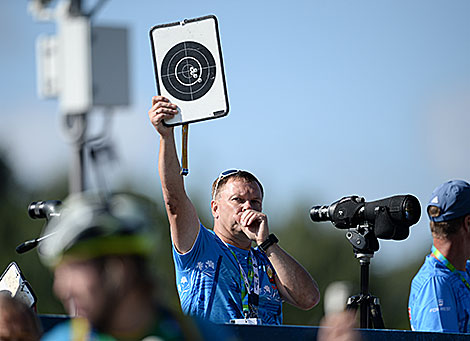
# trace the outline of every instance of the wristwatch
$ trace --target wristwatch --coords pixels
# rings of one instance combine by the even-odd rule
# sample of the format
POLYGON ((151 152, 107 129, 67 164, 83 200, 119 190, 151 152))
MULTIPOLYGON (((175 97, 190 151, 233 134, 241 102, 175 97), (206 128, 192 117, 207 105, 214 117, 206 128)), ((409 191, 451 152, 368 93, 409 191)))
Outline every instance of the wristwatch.
POLYGON ((272 245, 276 243, 278 243, 279 240, 278 239, 272 232, 265 241, 259 245, 258 246, 259 249, 264 252, 272 245))

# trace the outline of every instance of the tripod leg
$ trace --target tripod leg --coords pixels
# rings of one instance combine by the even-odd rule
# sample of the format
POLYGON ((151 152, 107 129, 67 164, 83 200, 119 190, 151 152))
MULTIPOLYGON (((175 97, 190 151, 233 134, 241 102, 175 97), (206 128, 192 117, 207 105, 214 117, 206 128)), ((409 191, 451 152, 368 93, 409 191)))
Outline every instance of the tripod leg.
POLYGON ((357 311, 361 298, 360 296, 350 296, 347 301, 346 310, 350 311, 355 310, 353 311, 357 311))
POLYGON ((382 316, 381 311, 379 300, 377 297, 372 296, 369 298, 370 314, 373 325, 375 329, 383 329, 385 328, 382 316))
POLYGON ((369 316, 370 314, 370 309, 369 305, 368 296, 365 296, 361 294, 359 295, 349 297, 347 304, 346 309, 350 311, 353 310, 357 311, 358 308, 360 308, 360 328, 371 328, 370 324, 371 320, 369 316))

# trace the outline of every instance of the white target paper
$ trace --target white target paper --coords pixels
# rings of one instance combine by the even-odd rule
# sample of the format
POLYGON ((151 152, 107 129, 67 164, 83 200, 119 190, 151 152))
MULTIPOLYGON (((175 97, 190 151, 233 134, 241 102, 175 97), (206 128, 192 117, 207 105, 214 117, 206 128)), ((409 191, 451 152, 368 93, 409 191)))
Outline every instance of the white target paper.
POLYGON ((180 113, 170 120, 164 122, 169 125, 175 125, 200 121, 225 116, 228 112, 229 108, 217 22, 216 16, 207 16, 200 18, 192 19, 153 27, 150 32, 158 94, 169 98, 171 102, 178 105, 180 113))

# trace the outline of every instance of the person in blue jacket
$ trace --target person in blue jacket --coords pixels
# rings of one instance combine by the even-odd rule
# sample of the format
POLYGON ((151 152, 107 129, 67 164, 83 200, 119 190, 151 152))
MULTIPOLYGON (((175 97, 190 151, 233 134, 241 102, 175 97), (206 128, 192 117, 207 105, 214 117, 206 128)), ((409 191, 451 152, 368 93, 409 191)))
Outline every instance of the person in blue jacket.
MULTIPOLYGON (((291 256, 279 246, 277 238, 269 232, 268 219, 262 208, 264 193, 262 185, 254 175, 246 171, 233 169, 222 172, 213 182, 212 189, 211 211, 213 218, 213 230, 208 229, 201 224, 194 206, 186 193, 176 152, 173 127, 163 125, 163 120, 173 118, 178 112, 178 107, 163 96, 153 96, 152 106, 148 113, 152 124, 160 135, 159 172, 163 195, 169 220, 176 274, 177 286, 183 311, 187 314, 220 323, 282 324, 282 301, 287 302, 301 309, 308 310, 317 304, 320 296, 317 284, 308 272, 291 256)), ((246 153, 260 153, 255 146, 246 153)))
POLYGON ((426 258, 424 263, 412 281, 409 299, 409 317, 412 330, 423 331, 469 333, 470 299, 470 248, 470 184, 461 180, 451 180, 441 185, 434 190, 427 206, 427 211, 430 221, 430 226, 433 238, 432 252, 426 258))

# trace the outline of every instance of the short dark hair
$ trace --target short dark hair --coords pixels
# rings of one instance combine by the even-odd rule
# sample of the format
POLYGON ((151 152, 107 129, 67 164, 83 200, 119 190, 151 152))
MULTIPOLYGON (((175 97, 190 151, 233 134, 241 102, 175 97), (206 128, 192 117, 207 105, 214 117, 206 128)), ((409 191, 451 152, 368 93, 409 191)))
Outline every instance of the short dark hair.
MULTIPOLYGON (((434 236, 438 238, 446 238, 451 235, 456 234, 463 224, 465 216, 464 216, 446 221, 438 222, 430 221, 430 225, 431 231, 434 236)), ((441 210, 439 207, 430 205, 427 209, 429 217, 436 217, 441 214, 441 210)))
MULTIPOLYGON (((19 299, 15 297, 11 297, 9 292, 5 291, 0 291, 0 309, 2 312, 2 324, 10 320, 10 323, 14 324, 9 331, 16 331, 15 335, 18 339, 25 340, 37 340, 39 341, 42 333, 42 328, 39 320, 32 309, 19 299), (17 328, 21 325, 21 330, 17 328), (16 333, 20 332, 20 334, 16 333)), ((0 332, 0 337, 4 336, 4 334, 0 332)))
POLYGON ((217 192, 218 194, 221 190, 230 179, 236 179, 243 180, 249 183, 257 183, 261 191, 262 197, 264 197, 264 190, 262 185, 258 179, 252 174, 249 172, 241 170, 228 175, 224 177, 219 180, 219 178, 215 179, 212 185, 212 198, 214 198, 216 188, 217 186, 217 192))

